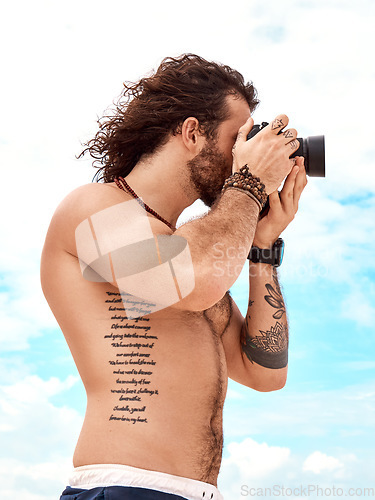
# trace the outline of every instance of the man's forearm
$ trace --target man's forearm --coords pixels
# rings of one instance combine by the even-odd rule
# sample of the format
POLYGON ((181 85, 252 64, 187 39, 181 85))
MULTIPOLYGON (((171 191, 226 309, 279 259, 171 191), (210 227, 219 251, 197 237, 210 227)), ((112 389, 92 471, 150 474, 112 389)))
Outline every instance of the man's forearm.
POLYGON ((208 307, 219 300, 237 279, 243 267, 252 244, 259 215, 259 209, 257 203, 244 192, 233 189, 227 189, 223 194, 209 213, 203 217, 189 222, 178 228, 174 234, 183 237, 187 240, 193 264, 195 279, 195 288, 190 297, 192 308, 201 309, 208 307))
POLYGON ((288 362, 288 328, 286 311, 284 302, 277 276, 276 268, 267 264, 254 264, 250 262, 249 268, 250 282, 249 305, 241 335, 241 347, 249 361, 270 369, 278 369, 286 367, 288 362))

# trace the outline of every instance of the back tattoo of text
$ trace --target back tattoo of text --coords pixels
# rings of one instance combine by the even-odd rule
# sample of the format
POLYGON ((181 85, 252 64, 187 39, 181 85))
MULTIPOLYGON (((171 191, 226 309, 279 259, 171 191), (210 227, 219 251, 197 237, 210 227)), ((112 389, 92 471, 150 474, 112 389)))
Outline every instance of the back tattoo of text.
POLYGON ((109 304, 109 311, 114 314, 110 317, 112 321, 111 332, 103 337, 112 343, 113 357, 109 362, 113 369, 116 385, 110 392, 118 396, 118 403, 113 408, 113 413, 109 416, 109 421, 123 421, 133 423, 148 423, 145 415, 147 398, 158 396, 158 390, 152 386, 151 377, 156 363, 152 357, 152 351, 158 338, 150 333, 149 318, 144 317, 147 313, 147 302, 137 302, 131 295, 112 292, 106 292, 108 297, 105 302, 109 304), (132 306, 132 311, 139 312, 141 316, 128 322, 123 302, 127 303, 127 309, 132 306))

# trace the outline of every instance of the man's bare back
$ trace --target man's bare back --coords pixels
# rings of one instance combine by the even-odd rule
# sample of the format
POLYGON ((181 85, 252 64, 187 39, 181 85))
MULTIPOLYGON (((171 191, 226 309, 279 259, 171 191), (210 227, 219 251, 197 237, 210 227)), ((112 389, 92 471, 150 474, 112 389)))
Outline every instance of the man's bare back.
MULTIPOLYGON (((77 195, 68 197, 60 206, 52 220, 43 251, 41 272, 44 293, 60 325, 73 356, 87 393, 87 411, 73 459, 74 467, 90 464, 123 464, 195 479, 216 485, 220 466, 223 440, 222 413, 227 386, 227 369, 222 340, 231 318, 232 300, 228 293, 216 304, 203 311, 189 311, 170 307, 132 320, 127 318, 119 289, 108 283, 94 283, 82 278, 73 232, 85 213, 78 208, 84 204, 83 197, 90 196, 108 200, 108 206, 132 198, 119 190, 114 184, 105 184, 80 187, 80 204, 77 195)), ((150 216, 150 221, 154 229, 165 234, 174 233, 166 226, 150 216)))

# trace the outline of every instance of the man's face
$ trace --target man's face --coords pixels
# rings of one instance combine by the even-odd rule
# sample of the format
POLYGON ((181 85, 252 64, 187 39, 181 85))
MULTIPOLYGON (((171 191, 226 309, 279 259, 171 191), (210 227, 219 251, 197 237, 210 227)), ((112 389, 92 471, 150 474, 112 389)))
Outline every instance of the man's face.
POLYGON ((246 101, 241 97, 228 96, 226 99, 230 117, 219 125, 216 139, 207 139, 206 143, 198 155, 187 163, 188 170, 190 174, 190 179, 199 195, 199 197, 207 206, 211 207, 220 194, 224 181, 232 172, 232 149, 236 139, 239 128, 246 122, 250 115, 250 109, 246 101))

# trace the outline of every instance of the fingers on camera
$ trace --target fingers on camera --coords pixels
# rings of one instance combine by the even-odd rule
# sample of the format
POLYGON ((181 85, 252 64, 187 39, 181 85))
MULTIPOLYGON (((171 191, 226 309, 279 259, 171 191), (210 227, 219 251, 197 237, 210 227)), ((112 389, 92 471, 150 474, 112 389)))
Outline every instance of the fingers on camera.
POLYGON ((236 142, 241 140, 245 140, 246 141, 248 133, 249 133, 252 128, 254 124, 254 119, 253 121, 252 117, 249 117, 245 124, 241 126, 239 130, 237 135, 236 142))
POLYGON ((284 114, 280 114, 282 115, 279 115, 272 121, 270 125, 271 131, 275 133, 276 134, 280 133, 280 131, 288 125, 289 121, 288 116, 284 114))
POLYGON ((296 129, 288 129, 282 133, 285 139, 285 144, 287 144, 291 142, 297 138, 297 133, 296 129))
POLYGON ((286 146, 292 149, 290 154, 291 154, 296 151, 297 151, 300 146, 300 144, 298 140, 297 139, 293 139, 292 141, 287 143, 286 146))

